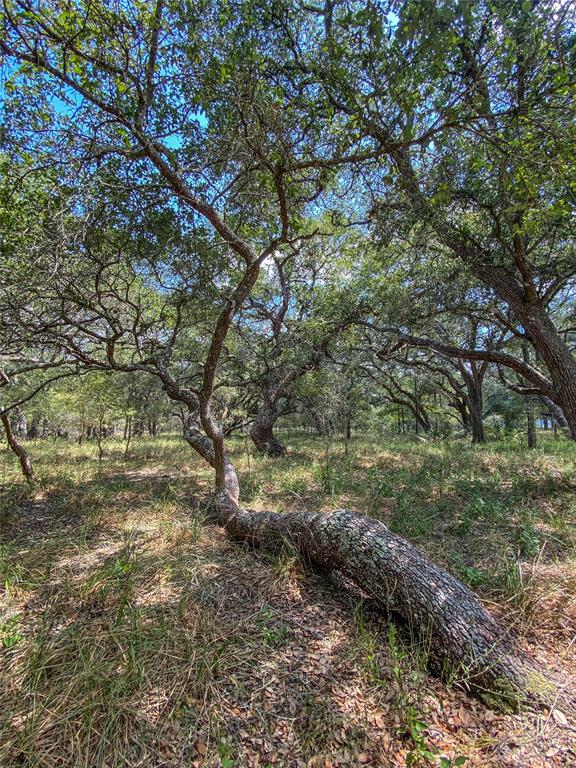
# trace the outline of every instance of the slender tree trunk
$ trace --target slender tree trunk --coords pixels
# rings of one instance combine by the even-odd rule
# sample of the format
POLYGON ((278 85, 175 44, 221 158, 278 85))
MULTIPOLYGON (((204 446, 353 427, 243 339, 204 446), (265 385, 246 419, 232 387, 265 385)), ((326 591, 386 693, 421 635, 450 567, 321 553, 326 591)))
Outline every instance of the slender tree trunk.
POLYGON ((238 504, 240 488, 235 468, 223 448, 223 437, 220 445, 215 445, 202 431, 199 416, 195 410, 191 410, 184 422, 184 438, 212 467, 215 471, 215 496, 218 501, 231 500, 233 504, 238 504))
POLYGON ((103 450, 104 429, 103 420, 102 416, 99 420, 97 431, 97 436, 98 457, 99 465, 101 466, 103 458, 104 448, 103 450))
POLYGON ((466 402, 470 420, 473 444, 481 444, 486 442, 483 418, 483 394, 482 390, 483 380, 481 376, 474 370, 470 372, 461 367, 461 371, 466 385, 466 402))
POLYGON ((125 439, 124 460, 127 460, 130 445, 132 436, 132 417, 127 415, 126 419, 125 434, 125 439))
POLYGON ((16 411, 17 417, 17 423, 16 432, 19 438, 26 438, 27 434, 27 422, 25 414, 19 407, 16 411))
POLYGON ((18 459, 24 476, 29 483, 32 483, 34 476, 32 464, 27 452, 17 441, 13 433, 8 414, 6 413, 0 413, 0 419, 4 428, 9 448, 14 452, 18 459))
POLYGON ((537 436, 534 412, 534 404, 532 398, 528 397, 526 405, 527 434, 528 448, 532 449, 537 447, 537 436))
POLYGON ((344 452, 347 457, 349 450, 349 443, 351 439, 352 430, 351 429, 351 420, 349 412, 345 418, 344 441, 344 452))

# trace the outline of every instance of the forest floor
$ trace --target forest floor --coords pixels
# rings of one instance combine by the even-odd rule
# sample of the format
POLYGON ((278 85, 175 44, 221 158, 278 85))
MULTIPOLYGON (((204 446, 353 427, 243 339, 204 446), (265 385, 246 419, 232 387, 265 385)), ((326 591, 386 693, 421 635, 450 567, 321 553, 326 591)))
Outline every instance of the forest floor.
MULTIPOLYGON (((200 499, 210 489, 211 475, 177 436, 134 441, 125 460, 121 441, 108 443, 100 466, 95 445, 40 441, 28 445, 39 479, 30 491, 20 480, 12 455, 0 450, 0 767, 5 768, 94 768, 199 766, 286 768, 353 766, 576 766, 576 725, 562 709, 514 714, 497 713, 461 689, 457 678, 442 681, 428 674, 426 642, 413 642, 361 597, 324 575, 306 571, 290 551, 271 556, 230 543, 220 528, 203 524, 200 499)), ((565 441, 541 440, 539 449, 529 452, 513 439, 473 448, 461 441, 427 443, 408 439, 353 440, 345 457, 341 444, 327 448, 320 439, 287 435, 289 456, 279 460, 249 457, 243 440, 233 443, 246 506, 280 510, 349 508, 380 518, 472 586, 543 667, 560 674, 568 691, 576 686, 576 449, 565 441)))

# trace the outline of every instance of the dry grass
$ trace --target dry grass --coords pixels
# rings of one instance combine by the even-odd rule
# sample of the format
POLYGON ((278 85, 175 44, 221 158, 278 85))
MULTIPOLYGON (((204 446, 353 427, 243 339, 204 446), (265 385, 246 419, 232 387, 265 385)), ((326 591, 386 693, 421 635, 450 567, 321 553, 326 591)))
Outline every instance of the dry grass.
MULTIPOLYGON (((460 755, 472 766, 574 765, 573 731, 557 713, 515 717, 490 712, 459 690, 426 675, 426 650, 406 644, 378 613, 320 575, 305 573, 289 551, 270 557, 231 545, 218 529, 204 525, 197 501, 210 487, 210 475, 177 438, 137 441, 128 462, 122 459, 122 445, 112 443, 100 468, 94 447, 39 443, 32 446, 40 481, 30 492, 20 483, 11 457, 1 452, 0 521, 0 767, 5 768, 93 768, 183 766, 388 766, 453 764, 460 755)), ((314 441, 291 439, 291 457, 280 461, 246 457, 242 443, 234 446, 247 504, 257 507, 327 509, 345 505, 382 518, 470 582, 506 620, 514 623, 542 664, 562 671, 568 684, 574 671, 576 580, 574 530, 576 472, 573 446, 551 442, 532 455, 511 444, 494 444, 482 449, 446 444, 357 442, 348 458, 335 449, 327 467, 314 441)))

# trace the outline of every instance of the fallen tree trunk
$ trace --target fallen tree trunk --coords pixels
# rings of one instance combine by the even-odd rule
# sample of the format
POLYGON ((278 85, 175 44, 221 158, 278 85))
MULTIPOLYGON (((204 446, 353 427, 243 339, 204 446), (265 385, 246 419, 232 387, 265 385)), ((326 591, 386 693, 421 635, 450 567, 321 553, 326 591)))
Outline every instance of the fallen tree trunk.
POLYGON ((552 701, 555 687, 538 672, 528 658, 516 651, 511 637, 486 610, 470 589, 453 576, 435 565, 413 545, 393 533, 380 521, 341 509, 329 514, 300 512, 286 514, 239 509, 221 502, 217 511, 218 520, 233 539, 266 548, 288 545, 296 548, 308 562, 342 573, 386 609, 400 615, 417 634, 424 634, 434 657, 456 671, 461 684, 478 694, 492 706, 516 709, 522 703, 543 704, 552 701))

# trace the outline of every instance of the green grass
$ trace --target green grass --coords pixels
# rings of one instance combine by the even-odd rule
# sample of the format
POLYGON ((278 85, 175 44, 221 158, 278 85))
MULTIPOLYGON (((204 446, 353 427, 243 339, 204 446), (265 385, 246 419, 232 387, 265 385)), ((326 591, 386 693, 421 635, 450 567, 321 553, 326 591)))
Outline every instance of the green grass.
MULTIPOLYGON (((178 436, 133 441, 127 460, 122 442, 108 441, 101 466, 95 445, 37 441, 29 445, 38 481, 28 489, 11 454, 0 451, 0 765, 4 768, 73 766, 202 765, 242 766, 253 740, 265 766, 270 744, 289 744, 305 761, 341 750, 342 738, 360 754, 369 740, 367 723, 341 711, 332 696, 309 688, 307 673, 328 651, 306 657, 320 620, 305 618, 324 597, 307 598, 303 569, 295 553, 256 554, 227 543, 219 530, 202 524, 202 499, 212 486, 211 473, 178 436), (273 703, 291 729, 279 737, 267 706, 266 685, 254 682, 258 668, 266 669, 273 703), (275 687, 297 657, 297 670, 279 694, 275 687)), ((552 612, 575 600, 576 448, 565 441, 543 440, 537 451, 524 450, 513 440, 473 448, 460 442, 423 442, 390 438, 353 440, 347 457, 337 444, 326 463, 321 442, 309 437, 288 436, 289 456, 279 460, 247 455, 243 441, 231 441, 231 450, 240 475, 243 502, 256 508, 284 510, 349 508, 379 518, 469 583, 528 634, 544 600, 552 612), (554 575, 544 582, 540 575, 549 567, 554 575)), ((391 706, 391 731, 408 753, 429 761, 422 693, 427 688, 425 648, 408 645, 384 620, 367 619, 340 594, 327 599, 338 618, 322 629, 327 638, 341 631, 341 640, 320 641, 349 672, 373 706, 391 706)))

